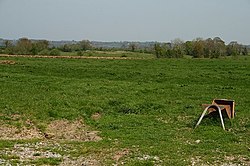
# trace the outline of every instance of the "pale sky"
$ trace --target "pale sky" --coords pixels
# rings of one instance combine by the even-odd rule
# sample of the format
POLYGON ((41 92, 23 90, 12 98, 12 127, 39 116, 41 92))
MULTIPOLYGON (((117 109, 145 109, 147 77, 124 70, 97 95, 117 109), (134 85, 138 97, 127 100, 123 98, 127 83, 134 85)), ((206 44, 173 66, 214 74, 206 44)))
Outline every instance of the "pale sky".
POLYGON ((177 38, 179 38, 185 41, 194 39, 198 37, 205 38, 218 36, 227 42, 234 41, 244 44, 250 44, 250 0, 0 0, 0 38, 11 39, 17 39, 22 37, 26 37, 34 39, 61 40, 80 40, 85 39, 99 41, 163 41, 167 42, 177 38))

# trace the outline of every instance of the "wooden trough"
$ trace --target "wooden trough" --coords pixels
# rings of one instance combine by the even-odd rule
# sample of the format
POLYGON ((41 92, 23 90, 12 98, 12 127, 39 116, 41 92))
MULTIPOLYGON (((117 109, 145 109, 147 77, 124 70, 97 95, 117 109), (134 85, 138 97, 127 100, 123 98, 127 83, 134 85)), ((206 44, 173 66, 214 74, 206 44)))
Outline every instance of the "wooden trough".
POLYGON ((220 117, 222 126, 225 131, 225 127, 223 119, 223 115, 230 119, 233 119, 235 115, 235 104, 234 100, 220 99, 214 99, 212 102, 212 104, 202 104, 202 106, 204 110, 195 127, 195 129, 199 125, 206 114, 207 111, 209 115, 210 114, 213 114, 218 112, 220 117))

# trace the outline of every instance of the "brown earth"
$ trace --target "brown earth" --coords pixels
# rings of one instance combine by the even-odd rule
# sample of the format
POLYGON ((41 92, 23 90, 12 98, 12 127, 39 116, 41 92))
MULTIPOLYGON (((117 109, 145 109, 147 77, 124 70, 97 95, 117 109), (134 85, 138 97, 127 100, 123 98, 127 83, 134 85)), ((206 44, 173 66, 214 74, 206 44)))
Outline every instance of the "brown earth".
POLYGON ((88 158, 81 157, 76 159, 71 159, 68 157, 64 157, 63 160, 62 164, 61 162, 59 166, 79 166, 77 165, 82 166, 101 166, 102 164, 97 160, 90 157, 88 158))
POLYGON ((58 140, 58 139, 62 140, 87 141, 99 141, 103 139, 97 135, 98 133, 98 131, 92 131, 88 130, 89 127, 85 125, 84 124, 82 120, 77 120, 72 122, 65 120, 57 120, 52 122, 47 126, 47 128, 45 134, 48 138, 54 139, 58 140))
POLYGON ((82 119, 70 121, 64 119, 62 120, 56 120, 49 123, 46 127, 43 132, 37 128, 35 124, 30 120, 28 119, 24 121, 20 115, 16 115, 6 116, 2 114, 0 116, 5 116, 8 121, 0 120, 0 140, 39 140, 38 142, 30 143, 18 143, 14 145, 14 147, 2 149, 0 152, 0 156, 8 156, 11 158, 7 159, 0 157, 0 165, 11 165, 11 161, 17 159, 21 165, 25 165, 30 162, 36 160, 47 158, 52 158, 61 160, 60 166, 73 166, 77 165, 94 166, 98 166, 102 165, 100 161, 103 160, 94 156, 79 157, 73 158, 75 157, 60 154, 54 151, 65 151, 67 154, 69 149, 67 144, 62 144, 59 142, 77 141, 81 141, 85 142, 90 141, 99 141, 103 139, 98 135, 99 131, 92 131, 89 126, 85 125, 82 119))
MULTIPOLYGON (((55 150, 63 151, 67 153, 68 151, 67 147, 64 145, 55 142, 47 141, 43 141, 39 142, 33 143, 15 144, 13 148, 9 149, 5 149, 1 151, 0 150, 0 155, 15 156, 14 158, 18 159, 18 163, 21 165, 27 165, 27 163, 41 159, 49 159, 47 158, 60 159, 62 162, 58 165, 63 166, 76 166, 80 165, 89 166, 101 166, 100 161, 93 156, 81 157, 74 157, 67 155, 64 156, 56 152, 52 152, 55 150)), ((11 158, 9 159, 0 158, 0 165, 11 165, 11 158)))
POLYGON ((113 161, 114 160, 117 162, 123 157, 129 154, 129 149, 123 149, 125 150, 117 151, 113 157, 113 161))
POLYGON ((77 141, 99 141, 103 139, 97 134, 100 132, 90 130, 90 127, 86 126, 83 122, 82 120, 69 121, 67 120, 55 120, 48 124, 44 132, 43 132, 37 128, 35 124, 30 120, 29 119, 24 122, 22 121, 18 115, 15 115, 10 117, 10 119, 17 120, 21 126, 18 126, 7 124, 3 122, 0 123, 0 139, 3 140, 19 140, 40 139, 62 140, 77 141))
POLYGON ((62 55, 58 56, 42 55, 14 55, 0 54, 0 57, 17 57, 32 58, 54 58, 69 59, 114 59, 119 60, 134 59, 141 59, 143 58, 129 57, 112 57, 104 56, 106 57, 92 56, 60 56, 62 55))
POLYGON ((102 117, 100 113, 94 113, 91 117, 91 119, 96 120, 96 121, 100 119, 102 117))
POLYGON ((7 60, 0 60, 0 64, 6 64, 13 65, 17 63, 15 61, 7 60))

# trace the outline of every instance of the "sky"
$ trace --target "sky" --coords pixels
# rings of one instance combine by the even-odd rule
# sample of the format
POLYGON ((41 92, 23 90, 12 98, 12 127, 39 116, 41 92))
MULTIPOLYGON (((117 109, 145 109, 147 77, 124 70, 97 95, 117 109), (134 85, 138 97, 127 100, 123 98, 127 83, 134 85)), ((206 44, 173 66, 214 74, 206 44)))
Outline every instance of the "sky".
POLYGON ((199 37, 204 39, 209 38, 220 37, 227 43, 231 41, 237 41, 243 44, 250 44, 250 0, 0 0, 0 38, 9 39, 18 39, 22 37, 26 37, 34 39, 59 40, 82 40, 87 39, 93 41, 156 41, 167 42, 179 38, 185 41, 194 39, 199 37))

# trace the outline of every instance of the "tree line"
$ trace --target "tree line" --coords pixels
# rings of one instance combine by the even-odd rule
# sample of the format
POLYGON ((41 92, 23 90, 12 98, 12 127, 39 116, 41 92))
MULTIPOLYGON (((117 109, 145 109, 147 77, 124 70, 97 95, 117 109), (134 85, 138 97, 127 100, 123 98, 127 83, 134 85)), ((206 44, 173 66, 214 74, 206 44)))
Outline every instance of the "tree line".
POLYGON ((195 58, 216 58, 228 56, 247 55, 248 55, 248 49, 247 47, 240 44, 235 41, 231 42, 227 45, 225 43, 221 38, 217 37, 213 39, 209 38, 204 40, 205 39, 198 38, 192 41, 190 41, 184 42, 179 39, 174 40, 170 43, 156 43, 154 46, 154 52, 157 58, 180 58, 184 56, 185 55, 189 55, 195 58))
POLYGON ((4 46, 0 49, 0 53, 8 54, 27 55, 59 55, 63 52, 68 53, 72 52, 76 52, 78 56, 82 56, 84 52, 89 50, 110 51, 114 51, 118 50, 135 52, 146 53, 150 53, 154 54, 158 58, 181 58, 185 55, 193 56, 191 57, 196 58, 216 58, 228 56, 248 55, 248 48, 240 44, 235 41, 231 42, 227 45, 225 43, 221 38, 217 37, 210 39, 212 38, 204 39, 198 38, 192 41, 187 41, 185 42, 179 39, 176 39, 168 43, 161 43, 155 42, 154 44, 146 46, 142 48, 137 42, 131 42, 125 45, 120 48, 111 48, 94 47, 89 40, 84 40, 70 44, 64 44, 57 47, 51 45, 49 41, 45 40, 31 40, 27 38, 21 38, 15 43, 9 40, 4 40, 4 46))
POLYGON ((4 45, 1 51, 1 53, 9 54, 24 55, 60 55, 62 51, 63 52, 72 52, 74 51, 79 52, 88 50, 92 49, 92 47, 91 42, 87 40, 83 40, 78 42, 75 44, 66 44, 62 46, 58 47, 52 46, 50 45, 49 41, 45 40, 31 40, 27 38, 20 38, 15 44, 11 41, 10 40, 6 40, 4 41, 4 45))

